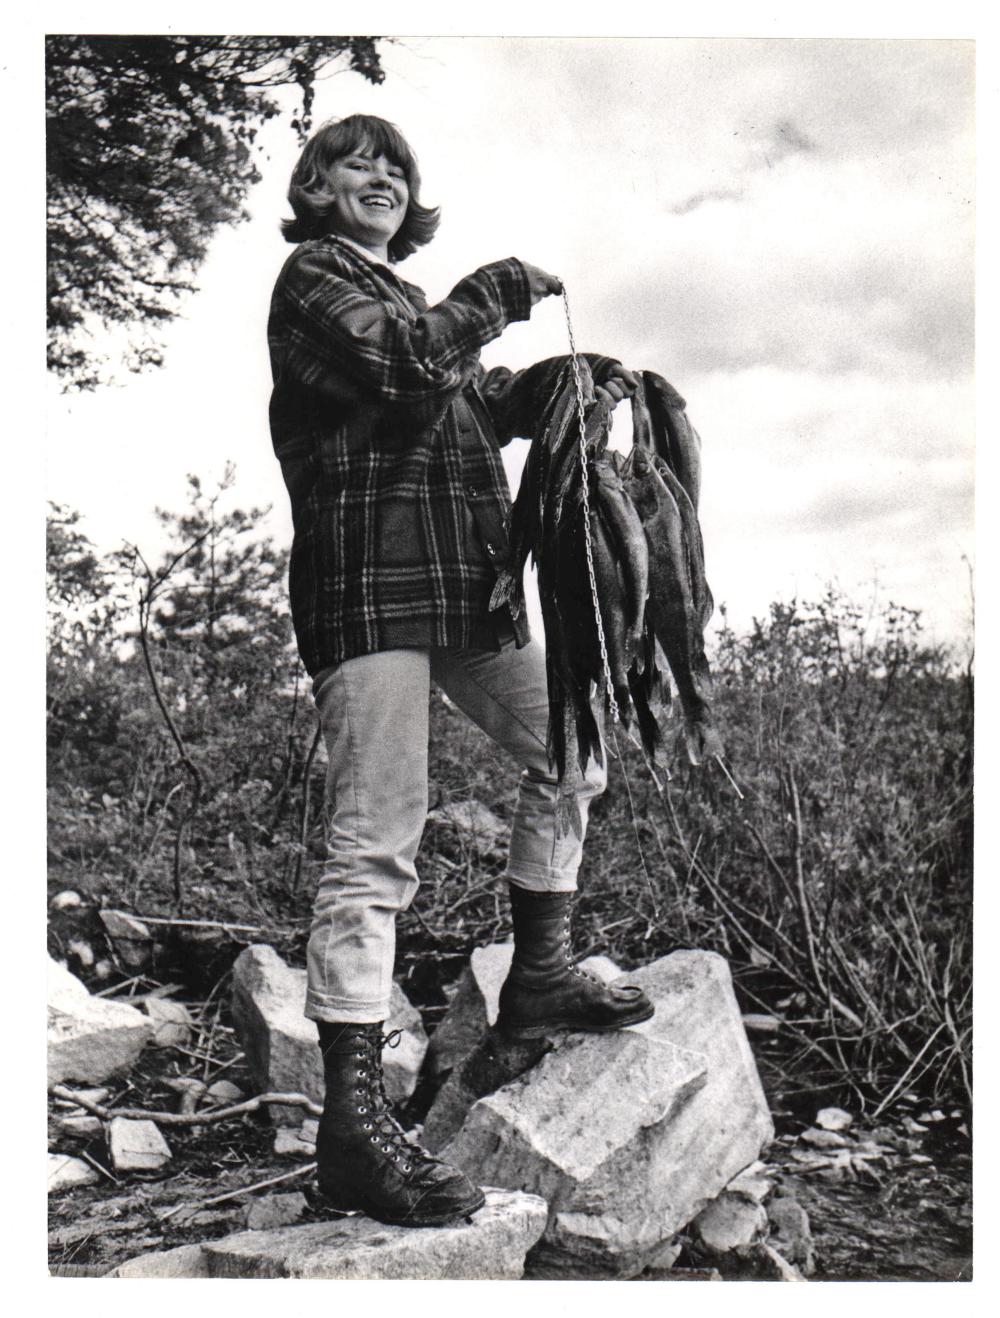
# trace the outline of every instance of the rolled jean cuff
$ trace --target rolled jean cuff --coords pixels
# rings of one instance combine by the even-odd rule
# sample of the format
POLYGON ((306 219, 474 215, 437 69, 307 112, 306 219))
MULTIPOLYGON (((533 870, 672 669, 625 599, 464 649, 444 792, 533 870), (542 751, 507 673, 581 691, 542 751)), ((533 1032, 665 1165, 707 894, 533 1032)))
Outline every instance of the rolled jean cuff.
POLYGON ((503 877, 511 884, 529 891, 538 892, 575 892, 577 888, 577 879, 576 866, 571 870, 561 870, 550 867, 532 864, 527 862, 519 862, 509 865, 503 877))
POLYGON ((305 1017, 310 1020, 322 1022, 341 1022, 353 1024, 367 1024, 386 1021, 390 1014, 391 1004, 385 1001, 373 1002, 360 1002, 326 996, 309 991, 306 996, 305 1017))

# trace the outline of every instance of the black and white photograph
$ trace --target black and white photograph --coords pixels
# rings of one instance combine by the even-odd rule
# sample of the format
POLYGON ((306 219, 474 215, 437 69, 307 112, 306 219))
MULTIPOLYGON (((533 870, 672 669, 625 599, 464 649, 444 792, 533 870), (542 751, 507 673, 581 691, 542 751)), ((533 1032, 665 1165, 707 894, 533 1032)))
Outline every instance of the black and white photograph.
MULTIPOLYGON (((972 1283, 973 895, 977 34, 964 20, 858 29, 748 21, 620 32, 518 25, 485 12, 446 32, 415 6, 392 36, 378 7, 272 13, 253 33, 230 5, 202 17, 134 9, 124 25, 63 13, 23 45, 44 74, 46 238, 42 474, 26 516, 45 531, 45 834, 19 874, 34 913, 45 874, 48 1279, 240 1279, 752 1283, 757 1302, 778 1283, 832 1283, 972 1283)), ((41 75, 23 112, 40 122, 41 75)))

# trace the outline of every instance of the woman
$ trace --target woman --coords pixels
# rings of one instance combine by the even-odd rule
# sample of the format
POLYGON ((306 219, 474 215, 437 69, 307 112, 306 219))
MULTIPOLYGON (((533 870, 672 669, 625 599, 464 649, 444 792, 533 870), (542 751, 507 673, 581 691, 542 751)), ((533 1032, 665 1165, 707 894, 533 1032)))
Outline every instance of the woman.
MULTIPOLYGON (((638 989, 610 989, 576 970, 569 955, 569 916, 589 802, 604 788, 604 768, 593 762, 562 789, 574 794, 582 827, 566 834, 556 823, 557 784, 546 755, 547 700, 543 654, 528 636, 525 619, 487 606, 506 553, 505 519, 510 503, 499 449, 514 436, 532 437, 565 357, 516 373, 481 368, 479 349, 561 286, 553 276, 513 257, 478 268, 434 308, 391 268, 434 235, 439 213, 420 205, 417 161, 397 128, 375 117, 355 116, 323 126, 307 144, 292 175, 284 237, 297 245, 277 279, 268 325, 274 384, 270 413, 272 436, 294 512, 289 594, 297 642, 314 690, 328 751, 329 863, 319 883, 308 951, 307 1015, 318 1023, 327 1094, 317 1144, 320 1187, 331 1210, 363 1210, 381 1221, 417 1226, 444 1223, 474 1212, 485 1200, 462 1172, 407 1141, 387 1108, 380 1067, 395 955, 395 920, 417 891, 415 858, 427 811, 428 695, 431 680, 515 758, 522 771, 506 876, 510 886, 515 946, 511 971, 501 993, 499 1026, 513 1037, 534 1037, 556 1028, 608 1030, 649 1018, 653 1007, 638 989)), ((590 356, 598 392, 612 404, 631 394, 636 382, 616 361, 590 356)))

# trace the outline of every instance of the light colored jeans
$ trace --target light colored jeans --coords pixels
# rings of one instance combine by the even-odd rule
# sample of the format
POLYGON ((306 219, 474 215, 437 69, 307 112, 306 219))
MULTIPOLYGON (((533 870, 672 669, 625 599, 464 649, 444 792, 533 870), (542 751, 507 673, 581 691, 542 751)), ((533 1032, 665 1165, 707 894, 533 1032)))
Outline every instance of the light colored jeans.
POLYGON ((506 873, 508 881, 535 891, 574 891, 590 801, 604 789, 607 772, 592 759, 582 775, 572 754, 561 793, 575 796, 582 824, 580 834, 557 824, 557 784, 546 755, 548 704, 543 650, 533 642, 519 651, 511 640, 498 652, 475 650, 391 650, 354 658, 317 676, 314 687, 328 754, 327 801, 329 825, 326 867, 319 880, 307 956, 308 980, 306 1015, 313 1020, 365 1023, 387 1018, 395 961, 395 915, 408 907, 418 887, 415 860, 428 809, 429 684, 433 680, 450 700, 514 757, 522 768, 506 873))

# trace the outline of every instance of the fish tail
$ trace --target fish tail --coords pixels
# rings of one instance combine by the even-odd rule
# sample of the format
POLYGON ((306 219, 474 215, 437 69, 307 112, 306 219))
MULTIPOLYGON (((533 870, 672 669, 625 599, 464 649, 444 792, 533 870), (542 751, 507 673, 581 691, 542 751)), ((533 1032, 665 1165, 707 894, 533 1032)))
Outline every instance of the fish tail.
POLYGON ((505 604, 509 604, 511 615, 515 619, 519 618, 523 603, 522 590, 515 577, 505 568, 500 572, 491 594, 488 607, 489 611, 495 611, 505 604))
POLYGON ((721 758, 725 755, 724 745, 717 729, 708 717, 685 725, 685 741, 689 762, 696 766, 717 755, 721 758))

